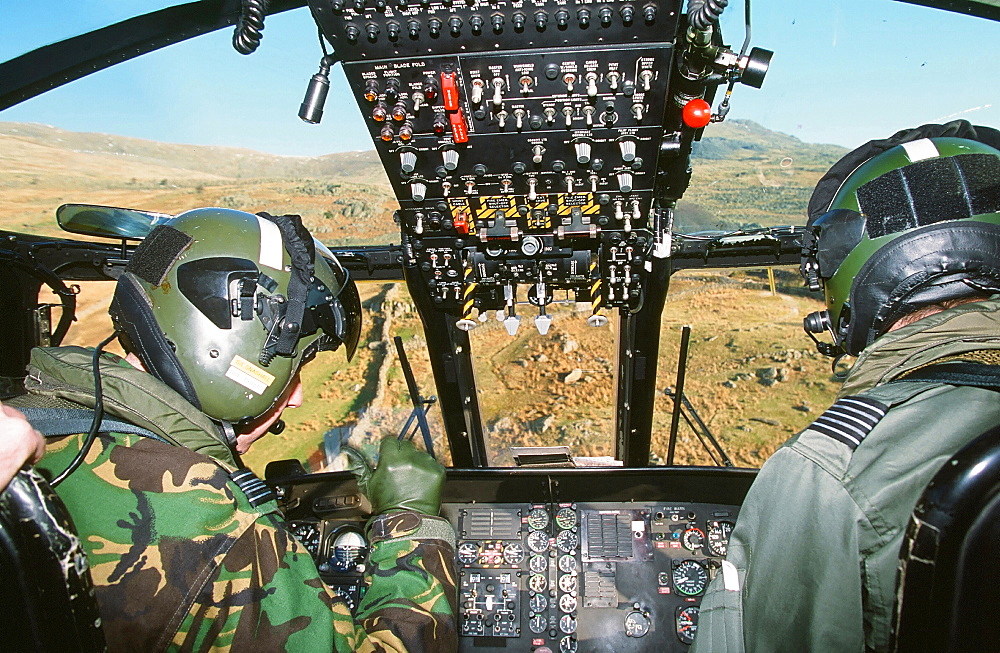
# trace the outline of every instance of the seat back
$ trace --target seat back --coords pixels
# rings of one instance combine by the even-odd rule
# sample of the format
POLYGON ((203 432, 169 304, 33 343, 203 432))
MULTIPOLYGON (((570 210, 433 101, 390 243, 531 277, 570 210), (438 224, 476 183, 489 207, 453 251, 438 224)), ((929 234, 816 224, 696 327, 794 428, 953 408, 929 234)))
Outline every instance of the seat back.
POLYGON ((1000 427, 995 427, 977 438, 952 457, 933 478, 915 508, 901 551, 895 630, 896 651, 932 651, 936 652, 1000 651, 1000 538, 1000 427))
POLYGON ((107 651, 87 560, 71 519, 63 503, 41 476, 30 470, 19 472, 0 496, 0 613, 3 650, 20 652, 107 651))

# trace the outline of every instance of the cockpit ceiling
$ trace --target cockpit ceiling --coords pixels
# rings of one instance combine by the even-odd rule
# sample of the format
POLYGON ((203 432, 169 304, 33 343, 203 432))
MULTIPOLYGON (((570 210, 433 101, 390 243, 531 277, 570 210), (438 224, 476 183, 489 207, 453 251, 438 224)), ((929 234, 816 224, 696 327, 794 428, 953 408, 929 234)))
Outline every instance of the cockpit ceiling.
POLYGON ((1000 0, 896 0, 905 3, 930 7, 987 18, 993 20, 1000 20, 1000 0))

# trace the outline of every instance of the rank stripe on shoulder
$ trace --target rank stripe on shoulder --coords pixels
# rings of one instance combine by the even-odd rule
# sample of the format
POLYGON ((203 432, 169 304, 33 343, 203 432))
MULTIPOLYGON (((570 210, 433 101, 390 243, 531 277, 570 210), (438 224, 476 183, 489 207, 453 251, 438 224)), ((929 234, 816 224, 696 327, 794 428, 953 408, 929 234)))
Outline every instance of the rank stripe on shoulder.
POLYGON ((269 487, 262 481, 249 469, 239 469, 230 474, 231 479, 237 484, 244 493, 252 506, 256 508, 263 504, 275 499, 275 496, 269 487))
POLYGON ((837 401, 818 418, 814 422, 809 428, 841 442, 855 450, 886 414, 888 406, 872 399, 860 397, 846 397, 837 401))

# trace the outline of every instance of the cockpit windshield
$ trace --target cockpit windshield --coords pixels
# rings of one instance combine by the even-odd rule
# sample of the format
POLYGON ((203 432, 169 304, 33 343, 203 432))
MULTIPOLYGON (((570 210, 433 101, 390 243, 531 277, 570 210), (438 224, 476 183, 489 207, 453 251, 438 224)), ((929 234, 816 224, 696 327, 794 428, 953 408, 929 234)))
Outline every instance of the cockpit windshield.
MULTIPOLYGON (((175 44, 75 81, 0 112, 0 230, 58 235, 55 210, 65 203, 130 208, 168 216, 204 205, 302 215, 306 226, 332 249, 400 244, 399 203, 368 132, 340 64, 331 71, 329 97, 320 125, 307 125, 296 117, 308 81, 323 56, 314 21, 307 8, 270 15, 260 49, 248 58, 233 52, 231 28, 175 44)), ((673 212, 673 238, 682 245, 713 241, 713 247, 773 236, 772 228, 804 226, 808 199, 817 180, 840 156, 862 143, 922 124, 964 119, 976 124, 999 126, 1000 22, 888 0, 755 0, 751 6, 750 43, 775 52, 762 89, 721 86, 712 106, 717 118, 693 145, 691 183, 673 212)), ((658 356, 634 382, 656 384, 649 463, 759 466, 787 437, 809 423, 836 396, 838 381, 802 331, 802 318, 822 305, 820 296, 805 291, 795 265, 737 269, 674 266, 661 320, 658 356)), ((617 444, 615 404, 621 360, 613 321, 595 321, 591 303, 569 292, 555 292, 551 301, 537 302, 538 286, 526 284, 502 310, 479 310, 469 333, 488 466, 514 465, 513 446, 565 446, 573 456, 613 460, 617 444)), ((354 363, 325 353, 306 368, 304 381, 315 399, 288 415, 288 430, 259 444, 246 461, 262 469, 269 459, 296 458, 314 470, 336 468, 341 445, 349 441, 363 447, 403 428, 414 408, 393 339, 400 337, 423 401, 437 394, 418 310, 404 283, 375 280, 360 287, 367 328, 354 363)), ((83 32, 163 7, 163 3, 66 3, 17 3, 5 8, 0 58, 5 60, 83 32)), ((93 345, 108 333, 109 282, 84 284, 78 317, 65 342, 93 345)), ((743 4, 732 1, 720 24, 724 42, 739 53, 748 29, 743 4)), ((433 445, 449 459, 440 408, 425 402, 433 445)), ((595 184, 584 176, 569 184, 595 184)))

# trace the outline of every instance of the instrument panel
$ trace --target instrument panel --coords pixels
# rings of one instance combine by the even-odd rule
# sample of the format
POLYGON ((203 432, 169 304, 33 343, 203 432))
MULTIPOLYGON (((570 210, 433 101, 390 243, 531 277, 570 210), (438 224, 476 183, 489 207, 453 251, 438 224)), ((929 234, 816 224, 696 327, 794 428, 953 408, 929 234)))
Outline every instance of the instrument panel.
MULTIPOLYGON (((750 469, 661 469, 639 470, 449 470, 441 512, 455 528, 460 651, 525 651, 570 653, 574 651, 685 651, 695 638, 701 598, 710 580, 719 570, 740 505, 754 474, 750 469)), ((321 474, 276 486, 292 530, 313 556, 324 580, 354 608, 364 594, 367 547, 363 532, 368 507, 348 474, 321 474)))

